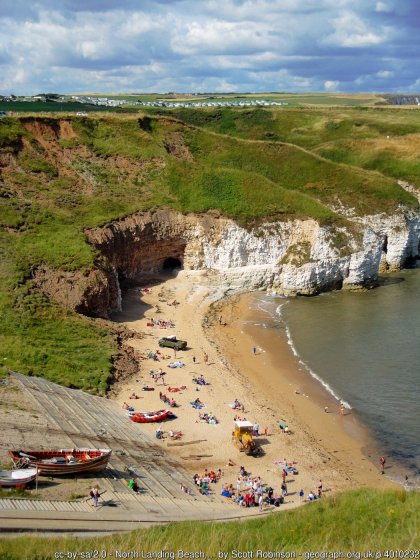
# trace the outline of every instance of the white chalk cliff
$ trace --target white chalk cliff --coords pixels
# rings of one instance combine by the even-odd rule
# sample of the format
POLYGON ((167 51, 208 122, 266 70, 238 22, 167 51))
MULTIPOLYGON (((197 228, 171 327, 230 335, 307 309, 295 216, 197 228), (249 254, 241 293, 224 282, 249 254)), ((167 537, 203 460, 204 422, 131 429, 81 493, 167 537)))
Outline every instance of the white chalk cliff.
MULTIPOLYGON (((226 293, 239 292, 258 289, 270 289, 286 295, 311 295, 326 290, 343 288, 354 289, 374 286, 380 271, 398 269, 419 257, 420 227, 420 214, 404 209, 394 216, 380 215, 360 217, 348 215, 346 226, 322 226, 310 219, 260 224, 249 231, 233 221, 215 214, 197 215, 183 215, 174 211, 164 209, 133 215, 104 227, 86 231, 88 239, 103 256, 108 267, 108 283, 115 286, 122 279, 134 279, 142 274, 162 270, 167 259, 177 259, 185 270, 207 271, 226 293)), ((120 303, 113 298, 107 298, 112 300, 107 309, 117 308, 120 303)))

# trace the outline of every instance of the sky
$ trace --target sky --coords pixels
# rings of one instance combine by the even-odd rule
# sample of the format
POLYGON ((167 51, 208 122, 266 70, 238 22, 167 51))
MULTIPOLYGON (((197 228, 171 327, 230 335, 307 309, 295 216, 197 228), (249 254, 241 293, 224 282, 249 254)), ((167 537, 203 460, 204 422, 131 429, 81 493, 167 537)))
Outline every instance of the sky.
POLYGON ((21 0, 0 0, 0 94, 33 95, 43 92, 70 93, 93 92, 117 93, 186 92, 380 92, 420 93, 420 0, 21 0))

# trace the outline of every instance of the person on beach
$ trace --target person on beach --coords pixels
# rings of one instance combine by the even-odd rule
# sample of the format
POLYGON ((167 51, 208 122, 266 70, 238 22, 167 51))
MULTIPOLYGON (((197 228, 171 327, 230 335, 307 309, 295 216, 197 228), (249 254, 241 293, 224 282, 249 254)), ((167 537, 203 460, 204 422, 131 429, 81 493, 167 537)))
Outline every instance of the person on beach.
POLYGON ((340 415, 343 416, 344 416, 345 411, 345 407, 344 407, 343 403, 341 403, 340 408, 340 415))
POLYGON ((253 353, 255 357, 257 350, 256 346, 255 345, 253 348, 253 353))
POLYGON ((282 483, 281 488, 281 494, 283 497, 284 498, 286 497, 288 492, 287 491, 287 485, 284 483, 282 483))
POLYGON ((208 365, 208 355, 205 353, 204 352, 203 359, 205 364, 208 365))
POLYGON ((385 472, 385 466, 386 460, 385 456, 381 456, 380 458, 381 470, 381 474, 384 474, 385 472))
POLYGON ((302 488, 299 493, 300 500, 303 501, 304 497, 304 492, 302 488))
POLYGON ((322 481, 320 478, 318 488, 318 498, 321 498, 322 497, 323 487, 322 481))

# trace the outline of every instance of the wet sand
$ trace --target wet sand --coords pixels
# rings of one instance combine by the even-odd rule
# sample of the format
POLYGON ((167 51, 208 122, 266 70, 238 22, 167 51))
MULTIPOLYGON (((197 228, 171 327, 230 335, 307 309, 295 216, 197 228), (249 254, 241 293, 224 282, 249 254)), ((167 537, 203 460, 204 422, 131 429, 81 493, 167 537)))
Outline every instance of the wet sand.
MULTIPOLYGON (((377 469, 378 457, 373 457, 375 464, 371 463, 362 450, 369 443, 367 435, 352 414, 340 415, 337 403, 315 380, 301 370, 286 341, 279 345, 279 337, 273 337, 248 323, 244 326, 250 314, 250 295, 214 302, 222 295, 215 275, 182 271, 177 277, 167 279, 157 284, 144 282, 152 291, 129 290, 124 298, 122 311, 114 316, 114 320, 124 324, 138 335, 126 342, 142 354, 141 369, 136 377, 118 383, 113 390, 114 396, 121 404, 125 401, 133 405, 137 411, 151 411, 167 408, 159 398, 159 390, 174 398, 180 406, 173 409, 178 419, 161 424, 166 434, 160 444, 192 472, 202 473, 206 469, 224 469, 224 482, 236 483, 240 464, 279 491, 281 483, 280 470, 275 461, 295 462, 300 474, 288 479, 287 508, 300 505, 299 490, 315 491, 321 478, 326 494, 362 486, 388 487, 393 484, 377 469), (261 433, 267 428, 268 436, 261 435, 257 440, 265 452, 261 458, 249 457, 238 451, 232 443, 233 418, 238 415, 259 424, 261 433), (185 367, 174 369, 168 367, 174 356, 173 350, 163 350, 164 358, 157 362, 147 358, 147 352, 158 350, 158 339, 171 333, 188 342, 188 351, 177 353, 177 359, 185 363, 185 367), (199 422, 198 412, 189 403, 198 397, 204 402, 206 408, 201 411, 214 414, 219 420, 217 426, 199 422), (175 328, 165 330, 148 326, 152 318, 173 320, 175 328), (165 385, 152 381, 148 371, 163 368, 165 385), (192 377, 202 373, 209 385, 198 387, 192 382, 192 377), (177 443, 168 437, 168 430, 183 431, 183 439, 177 443), (244 406, 245 412, 233 411, 229 405, 236 397, 244 406), (278 424, 286 420, 291 434, 281 433, 278 424), (172 393, 168 392, 168 386, 187 389, 172 393), (154 386, 155 391, 141 391, 144 385, 154 386), (128 400, 133 391, 141 398, 128 400), (219 325, 220 314, 227 325, 219 325), (180 303, 176 306, 168 305, 175 299, 180 303), (209 356, 208 363, 204 363, 204 352, 209 356), (254 345, 261 349, 253 356, 254 345), (329 407, 329 413, 324 413, 324 405, 329 407), (234 462, 235 466, 228 466, 229 459, 234 462), (208 326, 203 319, 207 314, 208 326)), ((139 429, 154 435, 157 426, 153 424, 138 424, 139 429)))
POLYGON ((270 329, 264 329, 255 325, 264 321, 265 317, 254 308, 251 294, 245 294, 231 301, 218 304, 214 315, 225 317, 227 325, 215 329, 223 353, 264 396, 271 403, 275 403, 279 418, 284 419, 299 440, 298 431, 304 431, 326 461, 339 459, 340 464, 339 469, 349 486, 389 486, 391 482, 383 478, 378 471, 380 452, 368 432, 351 410, 345 409, 343 417, 340 413, 340 404, 321 384, 310 376, 293 354, 285 336, 274 335, 270 329), (253 355, 253 346, 257 347, 257 355, 253 355), (327 414, 324 407, 328 407, 327 414))

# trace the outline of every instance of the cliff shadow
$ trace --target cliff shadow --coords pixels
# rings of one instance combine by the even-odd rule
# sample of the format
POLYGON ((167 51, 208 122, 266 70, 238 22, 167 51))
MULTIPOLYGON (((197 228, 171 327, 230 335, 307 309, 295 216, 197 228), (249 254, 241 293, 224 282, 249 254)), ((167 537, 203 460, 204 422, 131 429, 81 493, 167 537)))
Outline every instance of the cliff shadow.
POLYGON ((122 300, 121 311, 114 312, 111 316, 111 320, 118 323, 136 322, 144 318, 146 312, 155 306, 146 303, 143 298, 143 291, 138 287, 125 289, 122 293, 122 300))
POLYGON ((134 323, 145 318, 146 312, 153 311, 147 315, 157 320, 168 320, 170 315, 170 306, 175 299, 173 294, 163 286, 168 279, 176 278, 181 269, 180 262, 178 259, 169 258, 165 268, 162 272, 156 273, 141 273, 131 280, 121 279, 120 283, 122 294, 121 307, 121 311, 115 312, 111 315, 111 320, 118 323, 134 323), (158 299, 157 303, 153 305, 146 302, 147 295, 152 292, 158 299))

